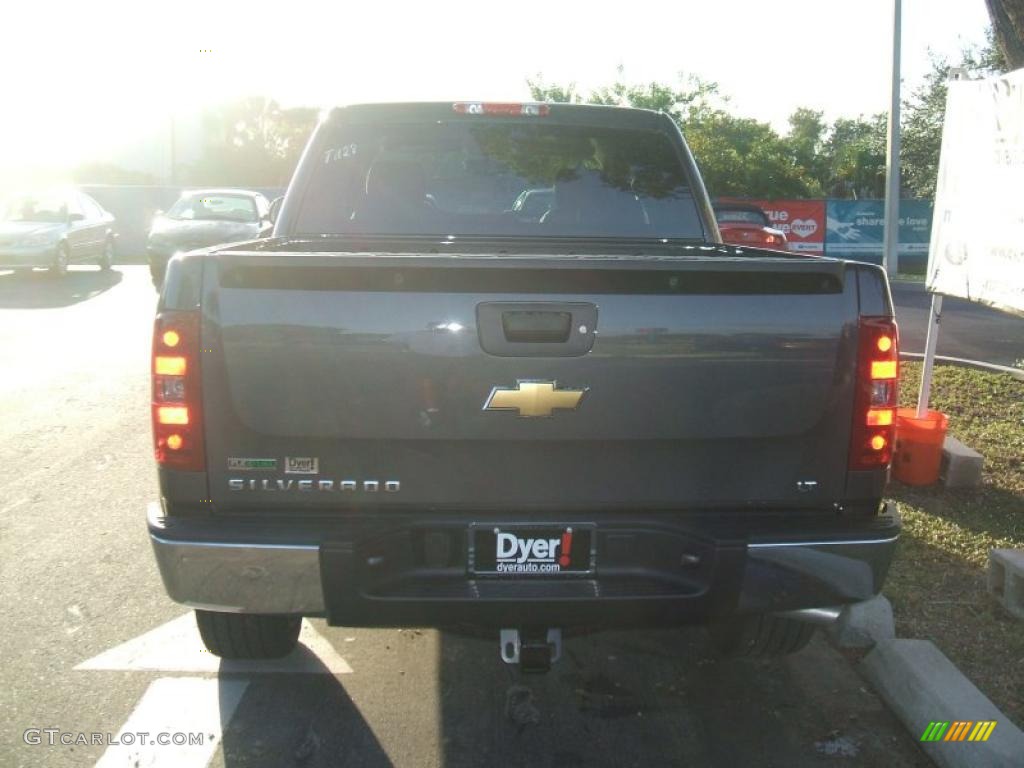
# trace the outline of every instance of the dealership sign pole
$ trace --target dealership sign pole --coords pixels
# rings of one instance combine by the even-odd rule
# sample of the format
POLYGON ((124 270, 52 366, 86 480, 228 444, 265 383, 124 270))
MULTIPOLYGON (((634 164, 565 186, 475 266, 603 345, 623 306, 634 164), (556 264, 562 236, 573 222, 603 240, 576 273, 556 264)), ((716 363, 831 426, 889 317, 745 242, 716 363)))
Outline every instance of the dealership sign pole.
POLYGON ((894 0, 891 102, 888 125, 888 151, 886 171, 886 203, 883 265, 890 277, 894 277, 898 272, 899 217, 900 197, 900 150, 901 146, 900 115, 901 35, 902 0, 894 0))
POLYGON ((926 346, 924 356, 916 415, 919 420, 925 418, 929 403, 935 356, 941 318, 943 295, 939 293, 933 293, 931 303, 927 332, 926 346))
MULTIPOLYGON (((935 355, 940 328, 943 299, 943 294, 933 291, 931 295, 931 304, 928 321, 926 343, 916 413, 917 419, 924 419, 927 413, 930 397, 934 368, 935 355)), ((955 68, 950 71, 950 82, 962 79, 966 74, 965 70, 955 68)), ((930 248, 929 261, 933 257, 930 248)))

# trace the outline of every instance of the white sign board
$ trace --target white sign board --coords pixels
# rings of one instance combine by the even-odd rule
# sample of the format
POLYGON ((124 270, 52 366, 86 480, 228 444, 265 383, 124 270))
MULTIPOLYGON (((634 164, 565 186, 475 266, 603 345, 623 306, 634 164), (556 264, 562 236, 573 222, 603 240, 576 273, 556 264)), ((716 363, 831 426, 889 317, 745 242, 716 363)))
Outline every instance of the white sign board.
POLYGON ((978 81, 950 81, 930 247, 927 284, 930 291, 972 300, 1024 315, 1024 68, 1009 74, 978 81))

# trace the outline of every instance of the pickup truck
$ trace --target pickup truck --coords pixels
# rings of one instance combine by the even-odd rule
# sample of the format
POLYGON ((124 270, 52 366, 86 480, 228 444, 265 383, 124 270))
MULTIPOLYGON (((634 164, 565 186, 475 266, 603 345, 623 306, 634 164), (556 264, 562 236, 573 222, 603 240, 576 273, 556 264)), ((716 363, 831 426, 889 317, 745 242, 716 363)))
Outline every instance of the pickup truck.
POLYGON ((601 106, 459 102, 352 106, 334 110, 318 126, 290 183, 271 238, 178 255, 170 261, 154 324, 152 420, 161 499, 148 507, 148 529, 169 597, 192 608, 209 651, 227 658, 276 658, 295 647, 302 617, 323 617, 331 626, 417 626, 494 634, 503 660, 528 670, 545 669, 559 656, 563 633, 701 624, 725 654, 768 655, 796 652, 844 605, 873 597, 882 587, 901 527, 893 506, 882 499, 892 453, 898 367, 897 333, 886 275, 876 266, 723 244, 697 166, 676 124, 664 113, 601 106), (543 215, 514 209, 528 190, 550 190, 543 215))

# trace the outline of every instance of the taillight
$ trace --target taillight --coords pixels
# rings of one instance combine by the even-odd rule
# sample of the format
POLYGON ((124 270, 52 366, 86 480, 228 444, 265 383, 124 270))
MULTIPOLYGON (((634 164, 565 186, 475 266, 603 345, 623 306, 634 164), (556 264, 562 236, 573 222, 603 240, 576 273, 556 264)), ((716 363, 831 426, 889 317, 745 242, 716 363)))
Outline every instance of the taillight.
POLYGON ((898 389, 898 331, 895 321, 888 317, 861 317, 859 327, 859 335, 856 390, 849 463, 850 470, 863 470, 884 467, 890 463, 892 457, 898 389))
POLYGON ((452 105, 454 111, 459 114, 472 115, 499 116, 511 117, 515 116, 534 117, 544 117, 550 114, 550 105, 538 103, 507 103, 485 102, 457 102, 452 105))
POLYGON ((155 321, 152 354, 152 416, 155 456, 158 464, 169 468, 193 471, 205 471, 200 388, 200 323, 198 313, 179 311, 167 311, 158 315, 155 321))

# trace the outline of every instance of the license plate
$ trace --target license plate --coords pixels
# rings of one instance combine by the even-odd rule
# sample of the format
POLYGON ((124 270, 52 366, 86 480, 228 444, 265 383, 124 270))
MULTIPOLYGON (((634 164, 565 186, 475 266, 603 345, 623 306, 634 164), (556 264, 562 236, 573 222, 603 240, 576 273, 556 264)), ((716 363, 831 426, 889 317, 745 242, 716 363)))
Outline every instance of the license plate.
POLYGON ((530 525, 518 524, 496 525, 473 525, 470 530, 470 571, 475 574, 506 576, 548 576, 588 574, 594 571, 593 524, 549 525, 530 525))

